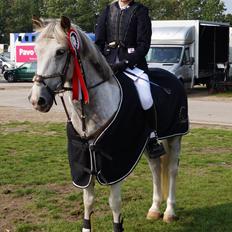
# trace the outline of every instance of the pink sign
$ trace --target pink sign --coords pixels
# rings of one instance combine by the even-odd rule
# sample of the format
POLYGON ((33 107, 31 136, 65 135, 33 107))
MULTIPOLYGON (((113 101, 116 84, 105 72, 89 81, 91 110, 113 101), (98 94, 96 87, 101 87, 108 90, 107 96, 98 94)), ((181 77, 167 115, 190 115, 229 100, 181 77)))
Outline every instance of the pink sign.
POLYGON ((25 46, 16 46, 16 62, 29 62, 36 61, 37 59, 36 54, 34 50, 34 46, 32 45, 33 46, 29 46, 23 45, 25 46))

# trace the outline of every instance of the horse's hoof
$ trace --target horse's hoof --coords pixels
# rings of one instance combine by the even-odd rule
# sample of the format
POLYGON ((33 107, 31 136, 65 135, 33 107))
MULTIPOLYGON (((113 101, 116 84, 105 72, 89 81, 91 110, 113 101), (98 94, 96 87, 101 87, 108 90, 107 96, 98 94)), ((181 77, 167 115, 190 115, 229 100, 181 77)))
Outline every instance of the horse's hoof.
POLYGON ((149 220, 158 220, 162 217, 160 213, 161 212, 149 211, 146 218, 149 220))
POLYGON ((82 231, 83 232, 91 232, 91 229, 87 229, 83 228, 82 231))
POLYGON ((178 219, 180 218, 175 215, 164 215, 163 217, 163 221, 167 223, 171 223, 175 221, 180 220, 178 219))

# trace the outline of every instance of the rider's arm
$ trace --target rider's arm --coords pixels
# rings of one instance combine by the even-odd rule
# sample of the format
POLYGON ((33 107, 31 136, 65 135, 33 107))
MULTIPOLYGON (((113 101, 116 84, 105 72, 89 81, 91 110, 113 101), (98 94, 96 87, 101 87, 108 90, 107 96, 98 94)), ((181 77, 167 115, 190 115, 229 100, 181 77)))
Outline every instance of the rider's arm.
POLYGON ((148 10, 146 7, 142 7, 138 9, 135 16, 137 17, 137 26, 136 43, 136 47, 134 52, 129 54, 127 54, 126 60, 128 60, 130 66, 133 66, 140 62, 146 55, 147 54, 150 47, 151 39, 151 32, 152 34, 151 27, 151 21, 149 15, 148 10))
POLYGON ((95 43, 99 48, 102 53, 103 53, 106 41, 106 21, 108 9, 108 5, 103 12, 102 12, 97 21, 96 27, 95 30, 95 34, 96 38, 95 43))

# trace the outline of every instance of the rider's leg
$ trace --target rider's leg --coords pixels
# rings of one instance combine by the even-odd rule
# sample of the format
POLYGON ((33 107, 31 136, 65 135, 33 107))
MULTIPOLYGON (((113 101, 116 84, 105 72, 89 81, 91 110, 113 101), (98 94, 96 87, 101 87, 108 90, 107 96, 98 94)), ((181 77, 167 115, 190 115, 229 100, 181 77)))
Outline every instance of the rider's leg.
POLYGON ((156 112, 154 106, 152 106, 152 107, 145 111, 145 115, 150 127, 153 131, 150 136, 150 138, 147 145, 147 150, 150 158, 156 158, 166 153, 165 152, 163 145, 163 144, 158 142, 157 134, 156 119, 156 112))
POLYGON ((164 151, 163 145, 158 143, 156 129, 157 131, 156 120, 156 113, 155 108, 153 103, 153 99, 151 93, 149 79, 147 74, 143 73, 134 83, 138 92, 141 104, 145 112, 146 119, 149 125, 149 126, 153 131, 151 134, 150 139, 148 143, 147 148, 149 155, 150 158, 155 158, 165 154, 165 149, 164 151))

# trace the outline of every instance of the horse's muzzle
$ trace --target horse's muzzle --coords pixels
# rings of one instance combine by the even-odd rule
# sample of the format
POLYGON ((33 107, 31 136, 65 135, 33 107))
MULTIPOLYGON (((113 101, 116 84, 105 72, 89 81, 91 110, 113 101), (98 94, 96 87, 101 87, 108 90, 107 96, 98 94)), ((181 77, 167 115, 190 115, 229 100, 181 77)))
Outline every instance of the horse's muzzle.
POLYGON ((30 93, 28 97, 29 102, 31 103, 34 109, 44 113, 49 111, 51 108, 53 104, 53 101, 51 101, 47 102, 45 98, 41 97, 37 98, 39 99, 32 98, 32 94, 30 93))

